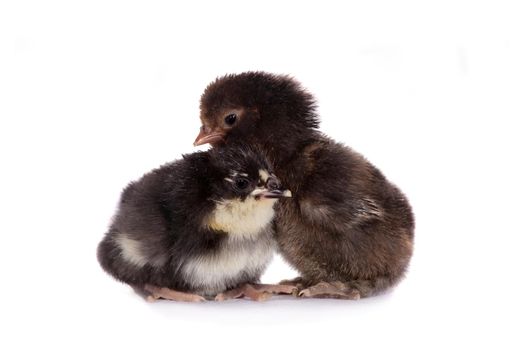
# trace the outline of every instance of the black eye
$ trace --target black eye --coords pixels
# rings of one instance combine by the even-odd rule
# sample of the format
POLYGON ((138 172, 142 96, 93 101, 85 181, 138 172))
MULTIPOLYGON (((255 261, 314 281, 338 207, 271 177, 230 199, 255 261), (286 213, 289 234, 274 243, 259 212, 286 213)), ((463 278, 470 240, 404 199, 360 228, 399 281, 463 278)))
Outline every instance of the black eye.
POLYGON ((231 126, 236 122, 237 116, 237 115, 233 113, 228 115, 224 118, 225 123, 230 126, 231 126))
POLYGON ((249 183, 249 181, 247 179, 243 178, 237 178, 235 181, 235 185, 238 189, 243 190, 244 190, 248 187, 249 183))

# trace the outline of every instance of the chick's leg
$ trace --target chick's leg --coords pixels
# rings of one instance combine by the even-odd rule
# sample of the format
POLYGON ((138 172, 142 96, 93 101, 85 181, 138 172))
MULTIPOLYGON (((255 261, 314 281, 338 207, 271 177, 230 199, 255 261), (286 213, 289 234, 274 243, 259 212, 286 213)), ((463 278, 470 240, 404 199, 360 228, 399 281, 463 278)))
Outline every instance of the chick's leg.
POLYGON ((258 301, 262 301, 266 300, 273 294, 290 294, 297 293, 297 289, 293 286, 280 285, 262 284, 245 284, 240 287, 229 290, 219 294, 216 296, 215 300, 220 301, 237 298, 246 297, 252 300, 258 301))
POLYGON ((301 290, 305 288, 308 284, 304 278, 302 277, 298 277, 291 279, 283 280, 279 282, 279 285, 292 286, 299 290, 301 290))
POLYGON ((293 285, 277 284, 252 284, 253 287, 258 291, 274 294, 297 295, 298 291, 298 290, 297 286, 293 285))
POLYGON ((360 291, 340 281, 326 282, 323 281, 304 289, 299 292, 299 297, 318 298, 330 298, 343 299, 358 300, 361 296, 360 291))
POLYGON ((174 290, 167 288, 158 287, 150 285, 145 285, 144 289, 151 294, 147 296, 147 301, 154 301, 158 299, 163 299, 176 301, 193 302, 199 302, 207 300, 200 295, 182 292, 174 290))
POLYGON ((263 301, 269 298, 270 294, 263 291, 263 292, 257 290, 250 284, 245 284, 241 286, 218 294, 215 298, 216 301, 221 301, 238 298, 246 297, 252 300, 257 301, 263 301))

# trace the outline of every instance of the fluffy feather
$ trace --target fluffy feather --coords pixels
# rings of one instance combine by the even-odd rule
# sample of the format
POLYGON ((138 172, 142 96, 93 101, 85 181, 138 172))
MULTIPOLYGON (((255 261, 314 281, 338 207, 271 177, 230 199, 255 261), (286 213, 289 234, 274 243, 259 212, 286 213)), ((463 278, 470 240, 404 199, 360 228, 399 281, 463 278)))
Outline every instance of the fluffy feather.
POLYGON ((403 276, 410 260, 413 247, 414 221, 411 207, 402 192, 385 178, 382 173, 362 156, 345 145, 336 142, 318 131, 319 119, 316 112, 315 98, 291 77, 258 72, 249 72, 236 75, 227 75, 216 80, 207 87, 201 99, 201 120, 204 126, 195 144, 200 144, 200 138, 210 132, 220 136, 212 144, 219 147, 232 142, 242 142, 262 148, 267 154, 278 176, 294 194, 294 200, 279 202, 276 218, 276 236, 280 250, 286 260, 300 272, 307 287, 322 281, 343 281, 345 288, 358 290, 360 296, 368 296, 382 291, 398 282, 403 276), (238 117, 233 125, 225 124, 224 116, 234 112, 238 117))
MULTIPOLYGON (((213 295, 246 283, 256 282, 271 258, 274 250, 271 222, 274 215, 273 206, 277 199, 261 198, 256 201, 250 193, 261 186, 268 186, 271 181, 261 184, 260 171, 271 172, 264 157, 254 149, 244 146, 233 146, 220 149, 186 155, 180 160, 165 165, 147 174, 124 189, 117 213, 107 233, 98 248, 98 259, 103 269, 119 280, 140 289, 147 284, 185 292, 207 295, 213 295), (247 183, 246 188, 239 188, 234 177, 231 182, 224 179, 233 174, 242 174, 247 183)), ((272 181, 279 181, 273 177, 272 181)))

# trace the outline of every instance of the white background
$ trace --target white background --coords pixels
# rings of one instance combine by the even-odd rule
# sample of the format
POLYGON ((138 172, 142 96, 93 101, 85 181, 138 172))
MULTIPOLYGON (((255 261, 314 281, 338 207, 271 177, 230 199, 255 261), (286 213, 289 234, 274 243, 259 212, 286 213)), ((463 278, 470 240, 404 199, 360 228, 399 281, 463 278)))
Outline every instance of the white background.
MULTIPOLYGON (((370 348, 525 348, 523 332, 525 287, 523 281, 524 189, 525 13, 519 1, 365 1, 361 2, 209 1, 176 2, 98 1, 0 1, 0 273, 0 349, 58 348, 98 349, 275 348, 365 349, 370 348), (198 101, 204 87, 219 74, 256 70, 292 74, 318 97, 323 132, 363 153, 409 196, 417 218, 416 249, 407 279, 390 294, 361 301, 275 299, 261 304, 242 300, 220 303, 189 304, 164 302, 148 304, 104 273, 96 262, 95 249, 107 226, 122 187, 152 168, 195 149, 191 146, 199 127, 198 101)), ((277 258, 263 278, 268 283, 295 276, 294 271, 277 258)))

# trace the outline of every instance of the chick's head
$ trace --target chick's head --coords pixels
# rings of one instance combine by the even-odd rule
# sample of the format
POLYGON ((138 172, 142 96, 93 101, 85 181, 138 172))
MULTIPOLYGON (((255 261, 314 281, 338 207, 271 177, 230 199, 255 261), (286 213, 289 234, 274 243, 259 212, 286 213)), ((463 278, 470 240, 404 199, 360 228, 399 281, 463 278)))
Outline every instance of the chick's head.
POLYGON ((243 201, 247 198, 258 200, 273 199, 284 197, 291 197, 290 191, 283 188, 279 179, 274 175, 270 166, 262 153, 247 145, 236 145, 224 147, 215 148, 210 151, 210 155, 211 161, 215 170, 213 186, 214 200, 221 202, 226 200, 239 199, 243 201))
POLYGON ((305 129, 317 129, 319 122, 315 110, 315 101, 312 95, 303 88, 291 77, 284 75, 278 75, 262 72, 244 72, 246 73, 226 75, 217 79, 206 88, 201 98, 200 109, 200 117, 202 124, 199 134, 193 145, 200 145, 208 143, 217 146, 234 140, 266 142, 270 139, 285 137, 292 135, 305 129))

